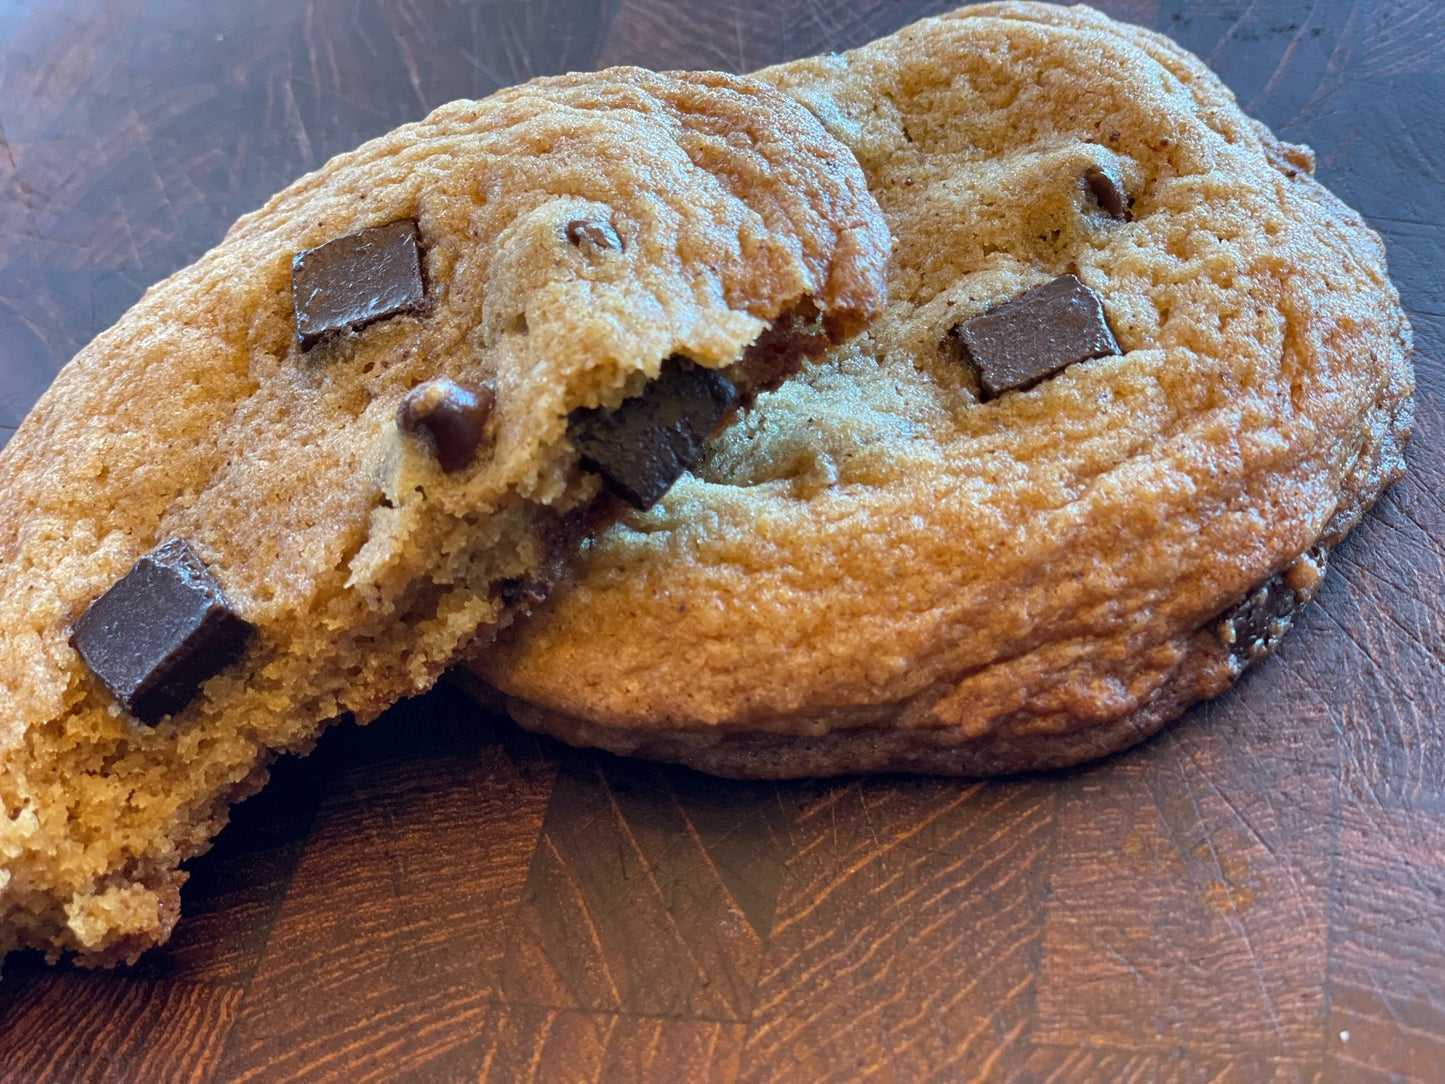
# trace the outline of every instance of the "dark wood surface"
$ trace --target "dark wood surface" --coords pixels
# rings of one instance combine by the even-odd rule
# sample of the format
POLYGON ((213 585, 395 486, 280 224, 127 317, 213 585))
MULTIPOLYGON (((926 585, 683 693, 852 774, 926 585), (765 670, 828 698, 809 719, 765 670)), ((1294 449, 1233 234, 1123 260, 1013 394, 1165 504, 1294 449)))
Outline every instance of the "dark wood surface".
MULTIPOLYGON (((1381 230, 1418 337, 1418 424, 1410 475, 1338 552, 1328 584, 1274 659, 1143 747, 1087 770, 987 784, 901 778, 776 785, 735 783, 564 748, 485 715, 448 687, 396 709, 368 729, 336 728, 308 761, 287 761, 193 869, 173 942, 132 968, 96 974, 14 956, 0 984, 0 1081, 704 1081, 1445 1080, 1445 731, 1440 722, 1445 628, 1441 400, 1445 331, 1445 6, 1434 0, 1113 0, 1111 13, 1162 30, 1207 59, 1255 115, 1319 152, 1319 175, 1381 230)), ((738 69, 858 44, 951 4, 937 0, 254 0, 0 0, 0 440, 15 426, 59 366, 158 279, 204 252, 232 220, 303 171, 440 103, 545 73, 617 63, 738 69)))

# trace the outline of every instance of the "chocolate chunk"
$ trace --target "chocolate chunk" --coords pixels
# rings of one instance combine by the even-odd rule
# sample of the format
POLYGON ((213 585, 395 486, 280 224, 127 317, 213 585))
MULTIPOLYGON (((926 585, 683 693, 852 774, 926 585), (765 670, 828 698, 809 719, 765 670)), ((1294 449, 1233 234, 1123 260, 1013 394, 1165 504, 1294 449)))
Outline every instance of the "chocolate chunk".
POLYGON ((611 223, 603 220, 589 219, 578 219, 568 223, 565 230, 568 241, 579 248, 588 246, 622 252, 624 247, 622 240, 611 223))
POLYGON ((1301 605, 1299 594, 1286 584, 1282 576, 1277 574, 1268 578, 1225 614, 1219 621, 1218 634, 1237 663, 1247 666, 1268 654, 1291 626, 1294 615, 1301 605))
POLYGON ((461 385, 445 378, 423 383, 410 391, 402 401, 397 414, 398 425, 405 432, 416 434, 424 432, 430 436, 438 461, 444 472, 454 472, 470 465, 480 444, 495 403, 495 394, 490 387, 461 385))
POLYGON ((186 541, 175 537, 137 560, 128 573, 89 606, 73 626, 73 645, 109 692, 137 719, 152 724, 184 707, 196 694, 202 684, 240 656, 253 627, 237 615, 218 584, 186 541))
POLYGON ((740 396, 734 384, 719 373, 674 356, 665 362, 657 379, 640 394, 611 409, 578 409, 569 417, 569 433, 582 458, 584 466, 601 474, 609 486, 639 510, 651 507, 694 462, 702 446, 740 396))
POLYGON ((305 351, 325 337, 348 329, 355 330, 382 319, 418 309, 426 297, 421 268, 417 224, 407 219, 353 233, 294 256, 292 274, 297 338, 305 351))
POLYGON ((1120 184, 1110 173, 1097 165, 1088 167, 1084 174, 1084 179, 1090 191, 1101 208, 1113 218, 1123 221, 1129 221, 1132 217, 1120 184))
POLYGON ((954 332, 965 356, 977 370, 983 400, 989 400, 1009 391, 1026 388, 1076 362, 1121 353, 1107 323, 1101 298, 1071 273, 1031 290, 959 325, 954 332))

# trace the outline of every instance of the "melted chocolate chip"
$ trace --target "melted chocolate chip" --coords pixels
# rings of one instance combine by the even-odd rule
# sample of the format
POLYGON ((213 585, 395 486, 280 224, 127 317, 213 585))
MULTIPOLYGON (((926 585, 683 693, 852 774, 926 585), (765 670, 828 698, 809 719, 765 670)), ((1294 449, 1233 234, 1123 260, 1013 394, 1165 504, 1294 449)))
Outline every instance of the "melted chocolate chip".
POLYGON ((186 706, 205 681, 233 662, 242 652, 253 628, 236 613, 219 586, 185 539, 174 538, 137 560, 128 573, 89 606, 73 626, 73 645, 102 684, 137 719, 152 724, 186 706))
POLYGON ((976 369, 983 399, 990 400, 1008 391, 1024 389, 1076 362, 1122 353, 1107 324, 1101 298, 1073 275, 1064 275, 960 324, 952 333, 964 356, 976 369))
POLYGON ((523 579, 507 579, 500 584, 499 593, 503 605, 510 608, 517 607, 528 613, 546 599, 547 591, 545 584, 523 579))
POLYGON ((565 230, 568 241, 579 248, 592 247, 619 252, 623 251, 623 242, 611 223, 605 220, 591 219, 578 219, 568 223, 565 230))
POLYGON ((444 472, 454 472, 470 465, 481 442, 495 403, 495 394, 490 387, 462 385, 446 379, 437 379, 421 384, 408 393, 398 409, 397 423, 404 432, 415 434, 426 433, 431 439, 437 459, 444 472))
POLYGON ((326 337, 347 330, 357 330, 376 321, 418 309, 426 298, 421 267, 417 223, 405 220, 361 231, 296 254, 293 260, 292 276, 297 336, 303 350, 307 350, 326 337))
POLYGON ((1277 574, 1268 578, 1220 619, 1218 633, 1221 640, 1230 650, 1230 654, 1237 663, 1247 666, 1268 654, 1291 626, 1294 615, 1301 605, 1299 594, 1286 584, 1282 576, 1277 574))
POLYGON ((719 373, 674 356, 665 362, 657 379, 640 394, 611 409, 576 409, 569 418, 569 433, 580 454, 584 466, 601 474, 609 487, 638 509, 649 509, 695 461, 702 445, 740 397, 735 385, 719 373))
POLYGON ((811 299, 805 299, 774 320, 744 352, 731 374, 744 386, 749 399, 758 392, 774 389, 800 368, 804 358, 821 356, 830 344, 824 318, 811 299))
POLYGON ((1123 192, 1122 186, 1113 175, 1097 165, 1092 165, 1084 172, 1084 179, 1090 191, 1101 208, 1113 218, 1123 221, 1129 221, 1132 217, 1129 210, 1128 201, 1123 192))

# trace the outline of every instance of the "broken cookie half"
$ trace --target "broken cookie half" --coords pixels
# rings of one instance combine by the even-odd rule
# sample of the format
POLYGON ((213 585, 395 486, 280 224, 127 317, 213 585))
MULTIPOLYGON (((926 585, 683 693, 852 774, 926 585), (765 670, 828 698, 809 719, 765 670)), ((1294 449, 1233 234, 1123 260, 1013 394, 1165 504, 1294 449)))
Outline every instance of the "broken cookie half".
POLYGON ((181 861, 207 848, 231 801, 258 788, 275 753, 308 749, 324 725, 348 713, 363 721, 430 684, 461 649, 483 643, 520 608, 537 604, 583 534, 626 506, 653 502, 691 462, 704 438, 751 397, 821 349, 860 328, 880 310, 889 237, 855 160, 809 113, 766 85, 733 76, 618 70, 535 81, 478 102, 457 102, 327 163, 236 224, 217 248, 160 284, 66 367, 0 456, 0 950, 28 946, 109 964, 165 940, 177 917, 181 861))

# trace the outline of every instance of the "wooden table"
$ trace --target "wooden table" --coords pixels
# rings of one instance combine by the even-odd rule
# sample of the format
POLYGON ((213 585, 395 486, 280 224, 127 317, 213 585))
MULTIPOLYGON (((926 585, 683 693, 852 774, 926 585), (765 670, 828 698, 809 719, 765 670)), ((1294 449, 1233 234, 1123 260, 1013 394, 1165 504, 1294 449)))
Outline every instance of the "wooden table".
MULTIPOLYGON (((1090 769, 984 785, 916 777, 754 786, 567 749, 483 714, 449 687, 396 709, 368 729, 336 728, 309 760, 282 762, 268 791, 241 806, 213 851, 194 862, 174 940, 130 970, 94 973, 13 957, 0 987, 0 1078, 5 1081, 326 1080, 747 1081, 1445 1079, 1445 730, 1437 723, 1445 645, 1441 398, 1445 383, 1445 7, 1433 0, 1113 0, 1112 14, 1158 28, 1207 58, 1255 115, 1319 152, 1319 175, 1381 230, 1418 337, 1419 405, 1411 474, 1337 553, 1329 583, 1275 658, 1143 747, 1090 769)), ((201 254, 234 218, 327 157, 448 101, 544 73, 626 62, 739 70, 864 41, 950 5, 942 0, 253 0, 55 0, 35 6, 0 0, 0 428, 11 430, 62 363, 157 279, 201 254)))

